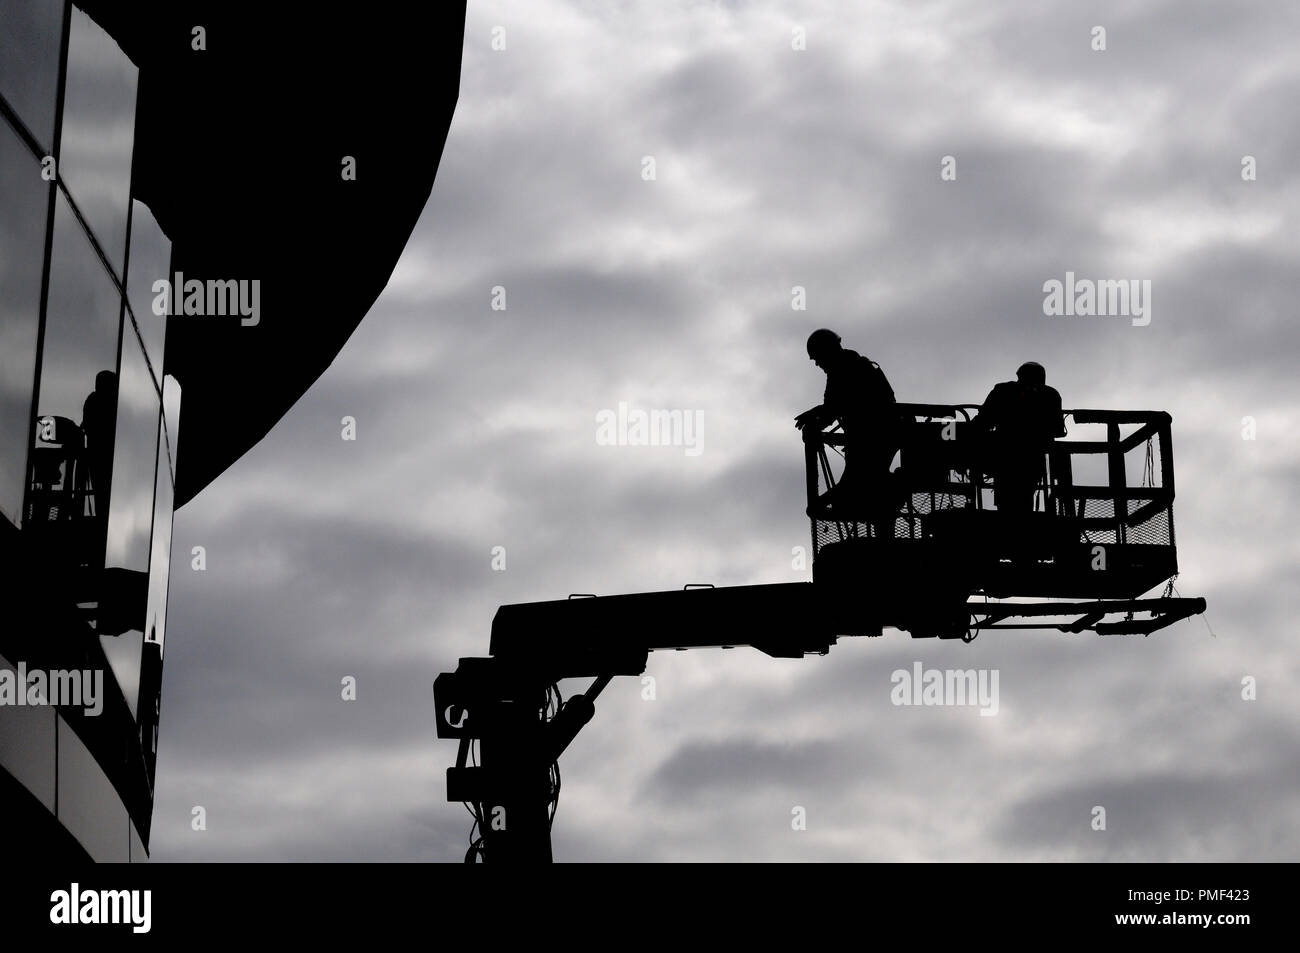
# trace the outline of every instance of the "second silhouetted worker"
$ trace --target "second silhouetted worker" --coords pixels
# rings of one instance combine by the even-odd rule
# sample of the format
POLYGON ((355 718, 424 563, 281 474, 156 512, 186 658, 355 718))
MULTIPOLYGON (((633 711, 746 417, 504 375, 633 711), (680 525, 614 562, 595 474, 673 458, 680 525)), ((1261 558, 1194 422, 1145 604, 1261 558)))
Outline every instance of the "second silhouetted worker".
POLYGON ((1045 459, 1054 439, 1066 435, 1059 392, 1047 385, 1043 365, 1028 361, 1017 370, 1017 380, 997 384, 986 398, 981 410, 972 423, 985 438, 989 456, 988 467, 995 479, 995 502, 998 510, 1022 516, 1033 511, 1036 487, 1045 479, 1045 459))

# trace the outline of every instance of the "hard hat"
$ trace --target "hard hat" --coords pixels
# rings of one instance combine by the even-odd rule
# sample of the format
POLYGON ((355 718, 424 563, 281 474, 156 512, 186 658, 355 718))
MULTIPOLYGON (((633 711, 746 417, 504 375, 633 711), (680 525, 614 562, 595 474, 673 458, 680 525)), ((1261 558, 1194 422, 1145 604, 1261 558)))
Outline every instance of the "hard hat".
POLYGON ((815 357, 819 353, 839 348, 841 339, 839 335, 828 329, 823 328, 814 331, 807 340, 807 349, 809 357, 815 357))
POLYGON ((1045 368, 1041 364, 1031 361, 1022 364, 1017 370, 1017 378, 1025 383, 1039 385, 1045 384, 1046 378, 1045 368))

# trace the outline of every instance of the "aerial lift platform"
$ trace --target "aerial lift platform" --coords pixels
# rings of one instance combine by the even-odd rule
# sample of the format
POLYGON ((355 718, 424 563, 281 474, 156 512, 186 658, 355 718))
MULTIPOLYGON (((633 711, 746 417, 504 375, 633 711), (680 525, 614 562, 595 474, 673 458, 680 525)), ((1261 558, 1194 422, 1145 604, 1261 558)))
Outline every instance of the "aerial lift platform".
POLYGON ((1064 412, 1073 430, 1048 449, 1032 514, 998 513, 972 422, 978 405, 898 404, 903 425, 897 464, 867 512, 828 496, 843 470, 836 459, 849 440, 842 432, 804 430, 805 465, 813 558, 813 582, 673 590, 503 605, 494 617, 488 658, 462 658, 456 671, 437 676, 434 686, 438 738, 459 740, 457 762, 447 773, 447 800, 467 803, 476 825, 465 860, 551 861, 550 829, 559 795, 559 756, 594 714, 595 697, 617 676, 644 674, 650 651, 747 646, 782 659, 827 653, 840 637, 877 636, 888 626, 921 638, 973 640, 981 631, 1028 629, 1103 635, 1148 635, 1205 610, 1205 599, 1173 596, 1177 564, 1173 519, 1174 475, 1168 413, 1080 410, 1064 412), (557 683, 567 678, 593 678, 587 691, 562 700, 557 683))

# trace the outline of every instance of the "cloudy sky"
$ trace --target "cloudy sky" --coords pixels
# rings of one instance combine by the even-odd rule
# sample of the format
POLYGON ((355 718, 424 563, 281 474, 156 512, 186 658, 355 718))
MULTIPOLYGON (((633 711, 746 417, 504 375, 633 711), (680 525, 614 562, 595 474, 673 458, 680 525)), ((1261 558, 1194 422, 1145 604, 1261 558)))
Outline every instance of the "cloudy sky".
POLYGON ((1042 361, 1068 407, 1165 409, 1173 414, 1181 593, 1207 597, 1209 612, 1146 639, 988 632, 973 643, 845 638, 825 657, 776 661, 748 648, 651 655, 657 698, 644 701, 637 679, 617 679, 600 698, 597 716, 566 755, 553 848, 562 860, 1294 860, 1300 847, 1300 666, 1294 654, 1299 470, 1295 304, 1300 295, 1300 126, 1287 120, 1300 98, 1299 7, 1271 2, 634 2, 472 1, 467 24, 461 96, 432 197, 382 297, 328 372, 259 446, 177 514, 153 843, 155 860, 461 860, 471 824, 464 807, 443 801, 455 743, 435 741, 431 681, 463 656, 484 654, 498 604, 597 593, 806 580, 790 553, 808 540, 795 413, 819 401, 824 380, 802 351, 809 330, 827 324, 886 368, 901 401, 975 402, 1026 359, 1042 361), (998 669, 1000 712, 892 706, 890 673, 920 660, 926 667, 998 669), (1070 270, 1082 277, 1150 279, 1152 320, 1043 316, 1043 283, 1070 270), (703 450, 598 445, 595 415, 620 405, 701 412, 703 450), (190 569, 192 547, 206 547, 207 570, 190 569), (190 829, 193 806, 206 808, 207 831, 190 829), (945 155, 956 157, 957 180, 940 181, 945 155), (793 286, 806 287, 807 311, 791 309, 793 286), (341 440, 342 417, 356 418, 357 440, 341 440), (1242 700, 1242 677, 1257 679, 1258 699, 1242 700), (357 678, 357 700, 340 699, 346 675, 357 678), (1256 181, 1242 181, 1243 156, 1255 157, 1256 181), (506 288, 506 310, 491 309, 493 286, 506 288), (1093 807, 1106 808, 1106 831, 1092 830, 1093 807), (1258 439, 1242 440, 1243 417, 1254 418, 1258 439), (805 808, 807 830, 792 830, 793 808, 805 808))

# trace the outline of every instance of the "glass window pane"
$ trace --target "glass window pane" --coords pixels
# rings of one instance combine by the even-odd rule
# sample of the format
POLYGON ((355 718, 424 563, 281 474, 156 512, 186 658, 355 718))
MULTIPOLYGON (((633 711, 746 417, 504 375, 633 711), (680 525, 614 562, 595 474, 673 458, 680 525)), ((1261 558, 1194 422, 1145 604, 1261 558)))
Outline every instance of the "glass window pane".
POLYGON ((126 862, 129 856, 128 813, 111 782, 85 745, 63 719, 58 718, 58 735, 57 816, 64 826, 87 851, 95 862, 126 862))
POLYGON ((143 642, 142 632, 137 631, 126 631, 119 635, 101 635, 100 640, 110 667, 110 675, 115 679, 127 703, 133 718, 137 718, 138 701, 140 692, 140 678, 143 642))
POLYGON ((75 6, 71 14, 66 82, 59 161, 60 178, 73 197, 119 277, 123 274, 129 204, 131 163, 134 139, 137 70, 111 37, 75 6))
POLYGON ((25 533, 38 534, 49 544, 47 551, 76 566, 101 567, 115 432, 118 336, 122 300, 62 195, 57 196, 37 419, 36 443, 31 452, 31 472, 25 533))
POLYGON ((150 556, 150 534, 153 512, 154 487, 161 402, 134 331, 126 327, 123 336, 117 403, 116 434, 113 451, 112 492, 109 510, 105 567, 148 573, 150 556))
POLYGON ((4 0, 0 5, 0 92, 48 154, 52 150, 55 122, 58 78, 64 7, 62 0, 4 0))
POLYGON ((155 281, 169 280, 171 244, 157 223, 148 207, 137 201, 133 201, 127 293, 148 358, 161 387, 161 382, 166 326, 166 314, 158 315, 153 310, 155 295, 153 288, 155 281))
MULTIPOLYGON (((55 708, 51 706, 2 705, 0 709, 0 770, 6 771, 24 786, 52 812, 55 808, 55 708)), ((0 656, 0 668, 11 674, 6 677, 16 679, 17 663, 0 656)))
POLYGON ((143 633, 146 622, 150 544, 161 411, 161 401, 134 330, 124 325, 119 381, 111 499, 109 508, 104 577, 100 597, 98 622, 104 653, 134 717, 137 713, 143 633))
POLYGON ((164 378, 163 403, 163 424, 166 433, 167 461, 172 482, 174 485, 178 456, 178 430, 181 392, 179 383, 168 374, 164 378))
POLYGON ((0 514, 15 524, 21 523, 22 496, 25 484, 39 326, 40 293, 46 235, 49 194, 52 184, 41 180, 39 163, 26 149, 7 123, 0 119, 0 514))
MULTIPOLYGON (((158 470, 156 477, 147 616, 145 638, 157 643, 161 652, 164 643, 173 514, 174 486, 167 464, 166 436, 168 427, 159 427, 158 470)), ((165 375, 163 391, 163 413, 174 434, 179 415, 181 394, 178 382, 171 375, 165 375)), ((176 446, 173 438, 172 451, 174 455, 176 446)))
POLYGON ((140 863, 147 862, 149 858, 148 853, 133 822, 130 825, 129 837, 130 839, 129 851, 130 849, 129 863, 140 863))

